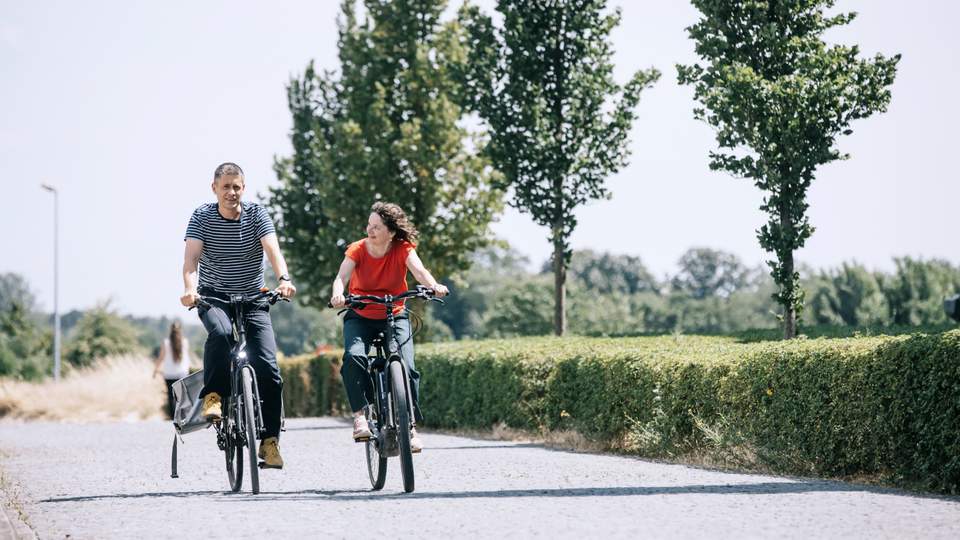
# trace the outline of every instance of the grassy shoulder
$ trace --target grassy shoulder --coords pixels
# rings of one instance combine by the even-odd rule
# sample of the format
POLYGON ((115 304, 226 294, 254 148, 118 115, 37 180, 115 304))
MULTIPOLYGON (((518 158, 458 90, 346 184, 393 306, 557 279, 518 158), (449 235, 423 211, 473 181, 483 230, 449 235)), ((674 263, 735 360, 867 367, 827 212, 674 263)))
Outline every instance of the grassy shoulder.
POLYGON ((97 361, 88 367, 65 370, 64 377, 57 383, 50 378, 37 382, 32 382, 8 378, 0 378, 0 418, 22 420, 40 420, 88 422, 123 420, 127 421, 163 418, 166 393, 163 378, 152 378, 153 365, 148 358, 132 356, 116 356, 97 361))

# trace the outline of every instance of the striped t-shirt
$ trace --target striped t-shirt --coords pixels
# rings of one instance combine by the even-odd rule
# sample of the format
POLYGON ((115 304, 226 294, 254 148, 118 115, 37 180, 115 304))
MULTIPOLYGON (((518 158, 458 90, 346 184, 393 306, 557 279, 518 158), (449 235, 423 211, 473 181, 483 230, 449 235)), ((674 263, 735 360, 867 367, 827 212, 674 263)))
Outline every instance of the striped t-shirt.
POLYGON ((266 210, 259 203, 241 202, 242 211, 238 220, 228 220, 219 213, 217 203, 204 204, 196 209, 190 219, 185 236, 202 241, 203 245, 199 268, 199 286, 212 288, 218 292, 229 294, 249 294, 257 292, 264 284, 264 252, 260 241, 263 237, 275 232, 274 224, 266 210))

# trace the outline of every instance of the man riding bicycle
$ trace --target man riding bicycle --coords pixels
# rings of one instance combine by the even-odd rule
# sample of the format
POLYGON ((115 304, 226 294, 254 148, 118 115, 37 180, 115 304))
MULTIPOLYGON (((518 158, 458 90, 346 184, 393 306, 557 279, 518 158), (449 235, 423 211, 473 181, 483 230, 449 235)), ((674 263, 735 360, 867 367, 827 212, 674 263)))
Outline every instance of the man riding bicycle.
MULTIPOLYGON (((285 298, 291 297, 297 292, 289 277, 286 262, 281 253, 273 222, 265 209, 259 204, 241 201, 245 186, 244 172, 237 164, 226 162, 216 168, 212 186, 217 202, 200 205, 191 216, 186 232, 183 269, 184 291, 180 302, 187 307, 195 306, 200 295, 228 300, 231 294, 249 295, 258 292, 264 285, 264 252, 280 280, 276 290, 285 298)), ((256 373, 262 401, 264 432, 258 455, 264 462, 264 467, 281 469, 283 465, 278 446, 281 418, 281 378, 276 359, 276 342, 269 313, 269 305, 250 305, 246 314, 247 353, 256 373)), ((198 307, 198 314, 208 333, 204 348, 204 387, 200 395, 203 399, 203 414, 210 421, 220 421, 222 396, 230 395, 229 362, 232 334, 231 314, 215 302, 209 307, 198 307)))
MULTIPOLYGON (((449 291, 444 285, 438 283, 424 266, 415 250, 418 232, 397 204, 378 202, 373 205, 366 230, 367 237, 349 245, 332 287, 331 306, 338 308, 345 306, 344 286, 349 281, 349 293, 355 295, 397 295, 407 290, 406 274, 408 269, 420 283, 433 289, 437 297, 444 297, 449 291)), ((364 368, 367 364, 367 353, 375 336, 384 330, 387 309, 381 305, 372 304, 359 311, 349 310, 344 318, 344 355, 341 370, 343 382, 354 417, 353 437, 356 442, 368 439, 372 436, 364 414, 369 388, 369 380, 364 368)), ((411 377, 411 391, 416 422, 422 420, 418 400, 419 374, 415 369, 410 323, 402 301, 394 309, 401 357, 411 377)), ((421 452, 422 444, 414 428, 410 434, 411 452, 421 452)))

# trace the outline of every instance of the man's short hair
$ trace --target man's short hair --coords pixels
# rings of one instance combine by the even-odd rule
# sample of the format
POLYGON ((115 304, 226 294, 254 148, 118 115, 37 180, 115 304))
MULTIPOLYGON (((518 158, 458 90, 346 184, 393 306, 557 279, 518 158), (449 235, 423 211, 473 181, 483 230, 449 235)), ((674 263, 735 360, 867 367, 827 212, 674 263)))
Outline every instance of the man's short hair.
POLYGON ((217 167, 214 174, 214 180, 217 180, 223 176, 244 176, 243 171, 239 165, 231 162, 225 162, 217 167))

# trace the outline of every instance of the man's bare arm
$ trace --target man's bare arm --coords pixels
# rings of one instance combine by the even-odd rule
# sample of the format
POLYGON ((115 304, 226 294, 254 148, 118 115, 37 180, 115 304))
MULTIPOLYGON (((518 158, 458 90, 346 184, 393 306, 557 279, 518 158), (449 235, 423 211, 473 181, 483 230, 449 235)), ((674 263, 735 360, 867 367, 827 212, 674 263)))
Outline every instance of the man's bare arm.
POLYGON ((203 241, 192 238, 186 238, 185 245, 184 259, 182 271, 184 286, 184 292, 181 298, 181 303, 188 307, 193 306, 198 298, 197 288, 198 284, 198 265, 203 249, 203 241))
MULTIPOLYGON (((281 252, 277 235, 272 233, 261 238, 261 244, 274 271, 277 277, 288 275, 288 269, 284 258, 281 252)), ((296 290, 291 281, 285 280, 280 282, 277 289, 283 297, 288 298, 294 296, 296 290)))

